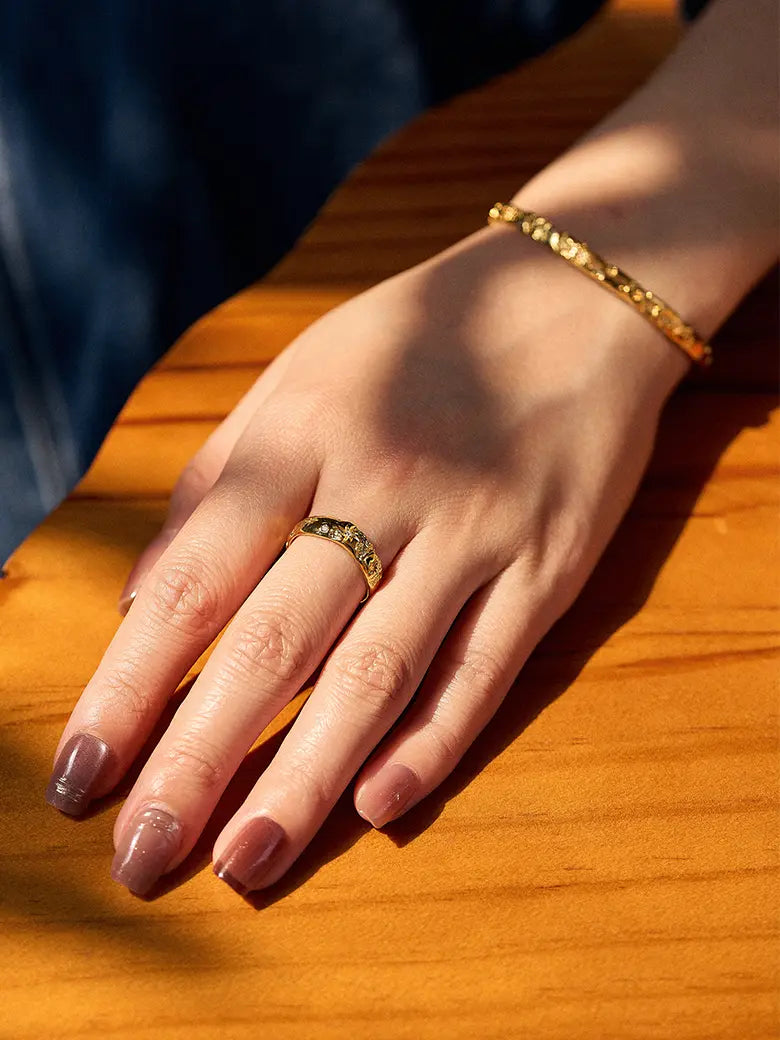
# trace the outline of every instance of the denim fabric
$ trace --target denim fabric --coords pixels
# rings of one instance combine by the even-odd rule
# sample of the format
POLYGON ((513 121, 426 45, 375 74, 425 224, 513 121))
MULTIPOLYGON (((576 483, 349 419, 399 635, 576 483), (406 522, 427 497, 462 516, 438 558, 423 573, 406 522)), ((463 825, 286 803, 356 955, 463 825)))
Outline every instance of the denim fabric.
POLYGON ((601 7, 602 0, 143 0, 0 0, 0 564, 85 472, 115 416, 139 379, 190 322, 273 266, 292 245, 336 185, 379 141, 428 106, 523 62, 573 33, 601 7))

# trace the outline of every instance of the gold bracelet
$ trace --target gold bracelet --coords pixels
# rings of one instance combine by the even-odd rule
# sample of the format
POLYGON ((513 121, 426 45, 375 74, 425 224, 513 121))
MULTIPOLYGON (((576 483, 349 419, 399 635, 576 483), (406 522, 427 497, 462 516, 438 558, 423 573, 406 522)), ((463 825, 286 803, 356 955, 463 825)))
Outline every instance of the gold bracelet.
POLYGON ((554 227, 548 219, 529 211, 524 211, 511 204, 497 203, 489 210, 488 223, 504 223, 513 225, 534 240, 546 244, 556 253, 629 303, 695 362, 703 366, 710 365, 712 358, 712 349, 672 308, 651 291, 645 289, 618 267, 604 260, 583 241, 576 240, 569 234, 554 227))

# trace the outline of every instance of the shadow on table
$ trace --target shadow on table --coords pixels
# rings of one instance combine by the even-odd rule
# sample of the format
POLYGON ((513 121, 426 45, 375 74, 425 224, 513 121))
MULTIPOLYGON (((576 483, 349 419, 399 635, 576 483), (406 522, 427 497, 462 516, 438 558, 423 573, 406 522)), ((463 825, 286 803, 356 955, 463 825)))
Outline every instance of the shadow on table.
MULTIPOLYGON (((80 828, 83 819, 67 819, 43 804, 45 781, 38 758, 30 754, 14 740, 15 730, 11 726, 0 732, 0 788, 3 792, 3 854, 0 858, 0 911, 5 925, 20 920, 25 921, 23 937, 14 927, 8 934, 9 941, 27 947, 21 956, 21 963, 39 943, 50 943, 60 955, 69 942, 63 935, 63 923, 74 925, 91 946, 92 953, 82 953, 82 943, 73 943, 73 971, 88 970, 93 957, 99 957, 104 946, 126 949, 128 945, 145 950, 150 957, 162 956, 177 964, 198 967, 213 960, 213 953, 198 936, 183 934, 163 919, 130 913, 119 915, 101 887, 88 883, 89 873, 73 872, 73 858, 91 850, 86 832, 80 834, 86 844, 81 850, 68 832, 80 828), (26 842, 33 827, 38 852, 32 853, 26 842), (9 814, 8 791, 19 792, 9 814), (57 869, 58 863, 68 860, 66 870, 57 869)), ((99 814, 120 795, 101 802, 89 815, 99 814)), ((107 868, 110 839, 106 844, 107 868)))

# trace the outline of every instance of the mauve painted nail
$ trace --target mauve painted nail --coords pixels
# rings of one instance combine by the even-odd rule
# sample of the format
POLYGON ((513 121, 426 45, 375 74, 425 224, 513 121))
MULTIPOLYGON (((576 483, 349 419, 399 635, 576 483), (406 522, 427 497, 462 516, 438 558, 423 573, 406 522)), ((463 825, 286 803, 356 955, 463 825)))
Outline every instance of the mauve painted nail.
POLYGON ((381 770, 378 776, 369 790, 360 796, 356 807, 359 814, 376 828, 380 828, 400 815, 420 791, 421 783, 419 776, 411 768, 399 763, 392 763, 381 770))
POLYGON ((277 858, 277 853, 287 836, 281 826, 268 816, 259 816, 251 819, 243 828, 223 856, 214 865, 214 873, 242 896, 261 886, 263 881, 269 874, 277 858))
POLYGON ((113 754, 109 746, 101 739, 90 733, 77 733, 66 743, 56 761, 46 792, 46 799, 49 804, 69 815, 79 815, 86 810, 96 790, 112 764, 113 754))
POLYGON ((124 885, 132 892, 138 895, 145 895, 164 872, 179 849, 182 831, 179 821, 169 812, 154 808, 147 808, 138 813, 125 828, 111 866, 111 875, 114 880, 124 885))

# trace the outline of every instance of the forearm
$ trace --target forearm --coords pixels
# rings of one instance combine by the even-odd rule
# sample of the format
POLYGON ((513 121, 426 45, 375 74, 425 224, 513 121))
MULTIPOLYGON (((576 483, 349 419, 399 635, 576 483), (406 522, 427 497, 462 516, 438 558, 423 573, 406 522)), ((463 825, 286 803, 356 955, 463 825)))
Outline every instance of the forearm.
POLYGON ((777 72, 777 12, 775 0, 712 0, 676 48, 640 89, 517 192, 512 201, 521 207, 539 212, 590 245, 665 299, 706 338, 712 335, 777 258, 780 239, 780 156, 777 72))

